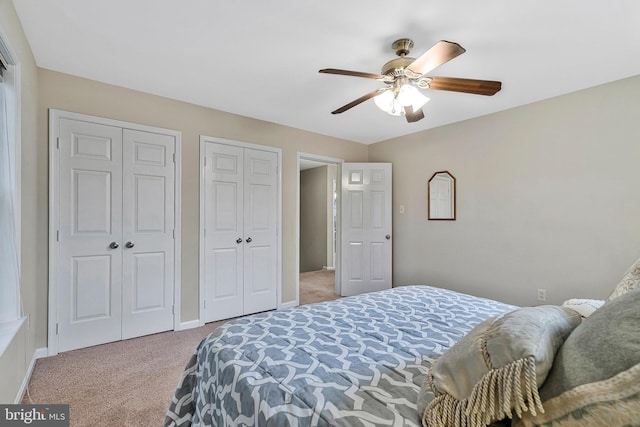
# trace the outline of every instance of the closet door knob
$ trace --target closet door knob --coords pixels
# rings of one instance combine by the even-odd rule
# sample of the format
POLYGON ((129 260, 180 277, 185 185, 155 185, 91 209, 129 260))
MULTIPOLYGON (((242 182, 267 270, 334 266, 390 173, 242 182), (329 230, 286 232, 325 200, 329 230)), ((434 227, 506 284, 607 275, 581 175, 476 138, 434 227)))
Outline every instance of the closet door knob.
POLYGON ((125 244, 126 248, 133 248, 134 246, 134 242, 130 241, 129 241, 125 244))
POLYGON ((119 246, 118 242, 113 241, 113 242, 110 243, 109 247, 112 249, 117 249, 119 246))
POLYGON ((252 242, 252 238, 250 237, 246 239, 247 244, 248 243, 251 243, 252 242))
POLYGON ((243 241, 242 238, 238 238, 236 241, 237 244, 243 243, 241 242, 243 241))
POLYGON ((390 238, 392 237, 388 234, 384 237, 388 240, 392 239, 390 238))

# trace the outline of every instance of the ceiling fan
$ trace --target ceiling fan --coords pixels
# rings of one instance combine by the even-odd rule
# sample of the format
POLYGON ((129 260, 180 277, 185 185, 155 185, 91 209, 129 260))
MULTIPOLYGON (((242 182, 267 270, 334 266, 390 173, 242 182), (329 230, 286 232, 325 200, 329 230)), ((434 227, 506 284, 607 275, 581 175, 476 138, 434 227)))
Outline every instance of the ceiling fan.
POLYGON ((374 97, 377 106, 387 113, 399 116, 404 114, 408 122, 415 122, 424 118, 422 107, 429 99, 421 93, 419 89, 427 89, 451 91, 491 96, 501 90, 501 82, 449 77, 430 77, 425 75, 429 72, 467 51, 457 43, 441 40, 430 49, 417 59, 407 56, 414 45, 413 41, 407 38, 403 38, 395 41, 391 46, 399 57, 388 62, 382 67, 381 74, 376 74, 329 68, 319 70, 320 73, 335 74, 374 79, 385 83, 385 87, 373 91, 333 111, 332 114, 340 114, 374 97))

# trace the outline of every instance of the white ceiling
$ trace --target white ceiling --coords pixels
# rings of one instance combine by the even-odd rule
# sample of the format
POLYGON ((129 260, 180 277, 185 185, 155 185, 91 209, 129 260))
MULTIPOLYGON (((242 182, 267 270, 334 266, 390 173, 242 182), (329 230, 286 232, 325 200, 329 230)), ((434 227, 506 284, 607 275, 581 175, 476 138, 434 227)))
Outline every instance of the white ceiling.
POLYGON ((168 0, 13 0, 38 66, 246 116, 367 144, 495 112, 619 79, 640 74, 640 3, 636 0, 595 1, 493 0, 398 0, 391 2, 364 0, 335 0, 313 1, 287 0, 262 1, 168 0), (413 38, 415 45, 410 56, 418 57, 440 39, 456 41, 468 51, 429 74, 503 81, 502 91, 492 97, 428 90, 431 100, 425 107, 426 119, 412 124, 379 111, 370 100, 340 115, 330 115, 333 110, 383 85, 374 80, 317 73, 323 67, 378 73, 382 65, 395 56, 390 43, 401 37, 413 38))

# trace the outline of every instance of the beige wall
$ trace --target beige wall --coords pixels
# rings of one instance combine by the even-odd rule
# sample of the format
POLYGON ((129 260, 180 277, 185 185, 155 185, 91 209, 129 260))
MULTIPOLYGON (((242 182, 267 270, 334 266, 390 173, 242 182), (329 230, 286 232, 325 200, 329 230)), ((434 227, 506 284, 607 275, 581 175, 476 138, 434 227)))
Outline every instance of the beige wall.
POLYGON ((37 70, 30 47, 25 37, 11 0, 0 0, 0 32, 12 51, 16 56, 15 60, 20 70, 21 120, 21 219, 22 223, 21 246, 21 277, 24 314, 30 316, 30 322, 25 322, 15 338, 0 359, 0 403, 13 403, 34 353, 36 347, 44 347, 46 342, 36 341, 36 325, 46 321, 46 306, 43 310, 36 304, 41 293, 46 298, 47 269, 41 266, 47 262, 46 242, 47 206, 38 204, 38 196, 41 192, 41 187, 47 188, 46 175, 47 171, 46 152, 42 154, 37 144, 36 130, 38 125, 37 99, 38 93, 37 70))
MULTIPOLYGON (((282 257, 283 302, 295 300, 296 269, 295 264, 295 232, 297 151, 344 159, 350 161, 367 161, 368 146, 197 106, 165 98, 55 72, 49 70, 39 69, 40 94, 39 111, 42 118, 47 117, 47 110, 52 108, 182 131, 182 322, 198 318, 198 285, 199 145, 199 135, 205 135, 282 148, 282 206, 283 246, 282 257)), ((38 123, 39 157, 47 157, 47 122, 45 118, 38 123)), ((40 311, 47 312, 46 280, 39 282, 38 306, 40 311)), ((45 216, 47 208, 46 180, 39 189, 38 203, 45 216)), ((38 324, 38 341, 41 346, 46 345, 46 319, 38 324)), ((46 228, 39 235, 41 242, 47 242, 46 228)))
POLYGON ((300 272, 317 271, 326 266, 327 250, 327 187, 328 165, 301 171, 300 176, 300 272))
POLYGON ((546 288, 548 303, 560 303, 567 298, 605 298, 630 264, 640 256, 640 198, 637 193, 640 180, 640 76, 631 78, 464 122, 438 128, 370 146, 369 161, 388 161, 393 163, 394 237, 394 285, 426 283, 524 305, 537 304, 537 288, 546 288), (426 183, 432 173, 448 169, 457 179, 457 221, 427 221, 426 183), (398 210, 401 203, 407 210, 401 215, 398 210))

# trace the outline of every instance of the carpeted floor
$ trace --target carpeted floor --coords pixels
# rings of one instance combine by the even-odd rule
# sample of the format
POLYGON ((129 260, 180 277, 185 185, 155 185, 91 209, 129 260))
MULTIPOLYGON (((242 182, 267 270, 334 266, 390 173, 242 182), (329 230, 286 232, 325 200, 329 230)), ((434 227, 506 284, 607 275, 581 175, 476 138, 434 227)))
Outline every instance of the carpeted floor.
MULTIPOLYGON (((160 426, 184 367, 200 341, 209 333, 224 322, 212 322, 202 327, 179 332, 173 331, 66 352, 55 356, 37 360, 35 368, 23 403, 48 404, 64 403, 70 405, 70 426, 75 427, 90 427, 113 426, 123 427, 144 426, 160 426)), ((334 287, 333 272, 321 271, 300 274, 300 303, 305 304, 339 298, 333 294, 334 287)))
POLYGON ((224 322, 213 322, 202 327, 179 332, 173 331, 71 351, 37 361, 29 386, 29 395, 24 396, 23 403, 30 403, 29 396, 34 404, 63 403, 70 405, 70 425, 87 427, 112 426, 160 426, 184 366, 202 338, 224 322))
POLYGON ((331 270, 322 270, 318 271, 300 273, 300 305, 331 300, 341 298, 335 294, 335 271, 331 270))

